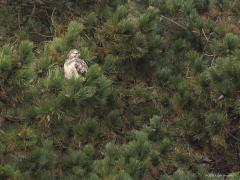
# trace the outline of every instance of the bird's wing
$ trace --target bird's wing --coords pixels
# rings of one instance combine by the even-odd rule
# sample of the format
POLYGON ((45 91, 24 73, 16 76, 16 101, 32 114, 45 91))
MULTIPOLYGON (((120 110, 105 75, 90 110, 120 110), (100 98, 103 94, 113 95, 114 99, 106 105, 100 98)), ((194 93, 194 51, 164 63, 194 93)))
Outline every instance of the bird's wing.
POLYGON ((73 62, 66 62, 64 65, 64 72, 65 78, 70 79, 72 77, 78 77, 78 73, 75 67, 75 63, 73 62))
POLYGON ((87 72, 88 68, 87 64, 83 61, 84 60, 79 59, 75 62, 75 67, 78 73, 83 73, 87 72))

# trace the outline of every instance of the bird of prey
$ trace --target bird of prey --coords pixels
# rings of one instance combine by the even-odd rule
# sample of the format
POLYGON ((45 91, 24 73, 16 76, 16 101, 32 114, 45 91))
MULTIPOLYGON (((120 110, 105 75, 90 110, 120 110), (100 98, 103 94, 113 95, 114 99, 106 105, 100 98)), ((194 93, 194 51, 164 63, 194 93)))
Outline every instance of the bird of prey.
POLYGON ((81 75, 87 72, 88 71, 88 67, 85 61, 79 58, 80 56, 79 50, 73 49, 68 53, 68 60, 67 58, 64 64, 64 72, 65 78, 69 79, 73 78, 77 78, 81 75))

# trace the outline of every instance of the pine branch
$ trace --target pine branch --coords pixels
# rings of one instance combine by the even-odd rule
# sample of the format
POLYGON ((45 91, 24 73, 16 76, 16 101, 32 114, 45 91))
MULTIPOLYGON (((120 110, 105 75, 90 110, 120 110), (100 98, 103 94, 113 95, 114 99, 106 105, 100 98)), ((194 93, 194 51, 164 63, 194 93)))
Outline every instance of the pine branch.
POLYGON ((229 132, 226 133, 235 140, 239 142, 240 142, 240 139, 235 136, 229 132))
POLYGON ((209 38, 207 37, 205 32, 203 28, 202 31, 204 36, 207 41, 208 42, 209 42, 209 38))
POLYGON ((187 31, 188 29, 186 27, 179 23, 173 20, 172 19, 162 15, 160 17, 160 21, 162 17, 164 19, 165 19, 176 25, 181 28, 187 31))
POLYGON ((21 122, 25 119, 22 118, 9 115, 0 115, 0 126, 2 122, 7 121, 14 123, 17 122, 21 122))

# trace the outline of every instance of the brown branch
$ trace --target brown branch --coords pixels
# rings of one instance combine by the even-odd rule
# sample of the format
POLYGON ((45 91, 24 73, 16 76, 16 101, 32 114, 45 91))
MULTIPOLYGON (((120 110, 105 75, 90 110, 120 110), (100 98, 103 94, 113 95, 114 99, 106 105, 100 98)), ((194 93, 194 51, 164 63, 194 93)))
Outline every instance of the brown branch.
POLYGON ((181 24, 173 20, 172 19, 162 15, 161 14, 160 18, 163 18, 171 22, 181 28, 185 30, 189 30, 181 24))
POLYGON ((53 38, 53 35, 48 35, 42 34, 38 32, 28 32, 31 34, 35 34, 41 36, 45 38, 53 38))
POLYGON ((5 116, 1 115, 0 114, 0 118, 1 122, 8 121, 13 123, 16 122, 21 122, 24 120, 22 118, 9 115, 3 115, 5 116))
POLYGON ((205 32, 203 28, 202 27, 202 31, 204 36, 208 43, 209 39, 208 37, 207 37, 205 32))
POLYGON ((227 132, 228 135, 237 141, 240 142, 240 139, 235 136, 229 132, 227 132))
POLYGON ((204 55, 210 57, 214 57, 216 55, 212 54, 208 54, 206 53, 202 55, 204 55))

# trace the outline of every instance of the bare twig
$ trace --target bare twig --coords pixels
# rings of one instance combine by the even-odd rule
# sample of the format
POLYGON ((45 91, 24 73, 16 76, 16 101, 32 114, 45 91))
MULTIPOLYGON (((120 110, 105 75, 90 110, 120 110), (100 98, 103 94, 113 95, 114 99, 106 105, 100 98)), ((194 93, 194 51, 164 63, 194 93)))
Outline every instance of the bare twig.
POLYGON ((202 55, 205 55, 203 56, 213 57, 216 55, 212 54, 208 54, 206 53, 202 55))
POLYGON ((231 9, 234 8, 235 4, 236 4, 237 0, 234 0, 232 4, 231 5, 231 9))
POLYGON ((0 117, 2 120, 3 121, 16 122, 20 122, 24 120, 21 118, 9 115, 3 115, 5 116, 1 115, 0 116, 0 117))
POLYGON ((229 134, 232 138, 239 142, 240 142, 240 139, 239 139, 235 136, 231 134, 229 134))
POLYGON ((10 122, 18 122, 22 121, 22 119, 12 116, 5 116, 5 119, 10 122))
POLYGON ((5 120, 5 119, 0 116, 0 127, 1 127, 3 123, 5 120))
POLYGON ((211 61, 211 66, 212 66, 216 56, 214 55, 211 61))
POLYGON ((52 24, 51 24, 53 28, 54 34, 55 37, 57 35, 56 30, 55 24, 54 15, 56 8, 54 8, 51 14, 51 20, 52 24))
POLYGON ((188 29, 179 23, 173 20, 172 19, 162 15, 159 17, 167 20, 171 22, 181 28, 185 30, 189 30, 188 29))
POLYGON ((38 32, 28 32, 31 34, 36 34, 43 37, 48 38, 53 38, 53 35, 45 35, 38 32))
POLYGON ((240 139, 235 136, 229 132, 227 132, 228 135, 237 141, 240 142, 240 139))
POLYGON ((209 41, 209 38, 207 37, 205 32, 203 28, 202 30, 203 34, 206 40, 209 41))

